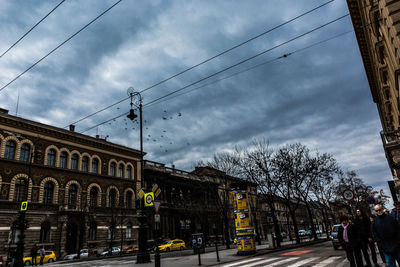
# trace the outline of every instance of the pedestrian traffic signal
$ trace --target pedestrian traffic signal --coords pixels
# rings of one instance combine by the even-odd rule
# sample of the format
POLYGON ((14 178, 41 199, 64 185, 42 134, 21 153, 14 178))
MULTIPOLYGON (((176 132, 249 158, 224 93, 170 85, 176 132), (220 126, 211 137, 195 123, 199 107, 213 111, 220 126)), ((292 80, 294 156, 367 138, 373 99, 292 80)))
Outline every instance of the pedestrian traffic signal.
POLYGON ((21 221, 21 225, 20 226, 23 230, 27 230, 30 226, 29 221, 25 219, 26 220, 21 221))

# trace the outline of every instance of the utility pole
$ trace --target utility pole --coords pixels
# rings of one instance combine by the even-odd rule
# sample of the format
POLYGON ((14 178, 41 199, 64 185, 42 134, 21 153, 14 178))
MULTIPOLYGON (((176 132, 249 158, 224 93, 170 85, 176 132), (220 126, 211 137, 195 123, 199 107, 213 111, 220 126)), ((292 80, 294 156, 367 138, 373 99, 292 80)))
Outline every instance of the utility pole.
POLYGON ((27 209, 28 202, 26 201, 22 202, 18 217, 18 226, 17 228, 20 232, 18 236, 18 239, 16 252, 15 257, 15 261, 13 266, 18 267, 22 267, 24 266, 23 262, 24 246, 24 240, 25 236, 24 231, 29 227, 28 222, 25 218, 25 214, 27 209))

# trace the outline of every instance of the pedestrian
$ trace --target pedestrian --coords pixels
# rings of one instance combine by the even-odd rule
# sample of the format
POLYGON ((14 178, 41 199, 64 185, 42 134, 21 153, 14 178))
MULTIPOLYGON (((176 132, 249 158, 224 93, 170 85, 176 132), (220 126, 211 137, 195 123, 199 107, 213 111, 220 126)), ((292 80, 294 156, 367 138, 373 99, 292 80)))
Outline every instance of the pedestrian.
MULTIPOLYGON (((356 216, 354 222, 354 226, 356 227, 358 236, 360 241, 359 243, 360 247, 356 249, 361 250, 367 265, 365 266, 372 267, 371 262, 369 258, 368 249, 368 238, 371 238, 371 234, 370 221, 369 219, 362 210, 358 209, 356 211, 356 216)), ((374 262, 375 266, 379 266, 375 260, 374 262)))
POLYGON ((361 254, 359 249, 360 245, 359 235, 358 237, 357 231, 353 224, 350 224, 347 216, 343 215, 339 217, 341 224, 338 230, 338 239, 341 245, 346 252, 346 257, 350 263, 350 267, 362 267, 363 265, 361 254))
POLYGON ((394 201, 394 207, 391 212, 391 214, 397 222, 399 225, 400 223, 400 202, 396 201, 395 203, 394 201))
POLYGON ((396 267, 396 261, 400 266, 400 232, 396 220, 391 216, 385 214, 382 206, 378 204, 374 208, 378 216, 375 218, 371 228, 373 237, 375 238, 375 240, 382 249, 385 256, 386 262, 389 267, 396 267))
POLYGON ((40 250, 40 265, 43 265, 43 261, 45 256, 45 250, 43 245, 42 248, 40 250))
MULTIPOLYGON (((375 248, 375 239, 372 230, 371 232, 371 238, 368 239, 369 243, 369 245, 371 252, 372 258, 375 264, 376 261, 377 263, 377 258, 375 248)), ((386 260, 381 247, 378 245, 377 244, 378 250, 378 251, 382 260, 382 262, 386 264, 386 260)), ((373 222, 375 217, 376 216, 372 215, 370 216, 371 228, 372 229, 373 222)))
POLYGON ((4 267, 3 266, 4 261, 3 256, 0 256, 0 267, 4 267))
POLYGON ((31 258, 32 258, 31 265, 32 267, 35 263, 35 266, 37 266, 37 249, 36 245, 34 245, 31 250, 30 253, 31 258))

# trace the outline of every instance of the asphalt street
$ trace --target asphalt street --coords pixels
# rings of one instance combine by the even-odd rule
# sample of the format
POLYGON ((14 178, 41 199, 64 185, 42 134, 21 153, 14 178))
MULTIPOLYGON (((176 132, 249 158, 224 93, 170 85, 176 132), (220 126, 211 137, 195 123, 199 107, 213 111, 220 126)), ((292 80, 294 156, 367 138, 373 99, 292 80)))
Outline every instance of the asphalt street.
MULTIPOLYGON (((330 241, 325 242, 293 249, 282 250, 278 252, 272 252, 266 248, 260 247, 259 253, 250 257, 236 256, 236 249, 224 250, 220 252, 221 263, 217 262, 215 252, 209 252, 201 255, 202 266, 240 267, 272 266, 301 267, 311 266, 322 267, 328 267, 332 266, 341 267, 347 267, 349 264, 345 257, 345 252, 340 249, 335 251, 332 246, 330 241)), ((152 254, 152 262, 145 264, 135 264, 136 259, 135 256, 118 258, 106 258, 97 260, 65 263, 60 262, 47 265, 49 266, 59 266, 68 267, 72 266, 85 267, 90 267, 127 266, 136 266, 147 267, 154 266, 154 260, 152 254)), ((183 255, 175 253, 176 256, 161 258, 161 266, 187 267, 192 266, 198 266, 198 255, 183 255)), ((378 262, 383 266, 382 261, 378 262)))

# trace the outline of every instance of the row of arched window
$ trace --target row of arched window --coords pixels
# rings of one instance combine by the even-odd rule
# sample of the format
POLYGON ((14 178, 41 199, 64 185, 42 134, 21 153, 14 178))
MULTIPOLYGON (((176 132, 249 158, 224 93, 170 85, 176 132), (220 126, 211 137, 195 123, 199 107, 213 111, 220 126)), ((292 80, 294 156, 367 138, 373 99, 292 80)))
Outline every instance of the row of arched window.
MULTIPOLYGON (((63 168, 98 174, 101 174, 101 160, 99 156, 95 155, 91 156, 87 153, 81 153, 75 150, 71 152, 66 148, 58 149, 56 146, 52 145, 46 148, 44 156, 44 164, 48 166, 63 168)), ((2 155, 0 155, 2 157, 13 160, 19 160, 25 162, 29 162, 34 148, 33 144, 30 140, 26 139, 19 141, 15 136, 10 136, 3 138, 0 134, 0 142, 2 155)), ((122 161, 110 160, 108 168, 108 175, 122 178, 133 179, 134 169, 132 163, 126 163, 122 161)))
MULTIPOLYGON (((10 201, 21 202, 26 200, 30 201, 30 194, 32 187, 32 182, 25 173, 14 176, 11 182, 9 199, 10 201)), ((56 179, 48 177, 42 180, 40 184, 39 202, 46 204, 58 204, 58 197, 59 185, 56 179)), ((70 180, 65 187, 65 197, 64 202, 71 208, 75 208, 80 206, 80 199, 82 190, 80 184, 75 180, 70 180)), ((89 207, 98 207, 102 206, 102 190, 99 184, 95 183, 90 183, 87 188, 87 202, 89 207)), ((117 187, 112 185, 107 188, 105 195, 106 196, 105 203, 106 207, 115 207, 119 206, 120 193, 117 187)), ((132 208, 134 199, 134 190, 131 188, 125 188, 122 206, 126 208, 132 208)))
MULTIPOLYGON (((49 221, 45 221, 41 223, 40 232, 39 243, 47 243, 51 242, 51 225, 49 221)), ((13 226, 19 224, 16 220, 11 226, 9 234, 9 238, 8 243, 17 243, 20 232, 18 228, 13 226)), ((97 230, 98 226, 96 221, 91 221, 89 227, 88 236, 88 240, 92 241, 97 240, 97 230)), ((125 233, 125 239, 132 239, 132 232, 133 226, 131 222, 127 222, 125 233)), ((111 240, 115 239, 115 227, 110 226, 107 230, 107 239, 111 240)))

